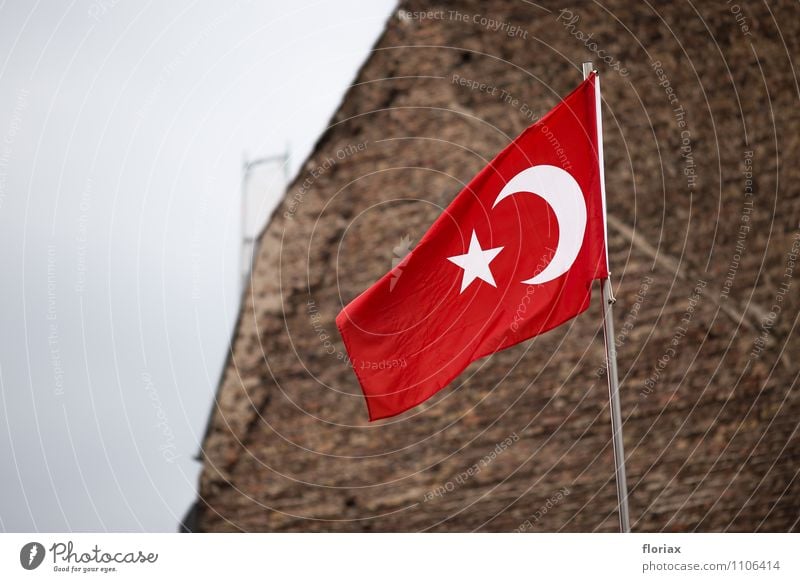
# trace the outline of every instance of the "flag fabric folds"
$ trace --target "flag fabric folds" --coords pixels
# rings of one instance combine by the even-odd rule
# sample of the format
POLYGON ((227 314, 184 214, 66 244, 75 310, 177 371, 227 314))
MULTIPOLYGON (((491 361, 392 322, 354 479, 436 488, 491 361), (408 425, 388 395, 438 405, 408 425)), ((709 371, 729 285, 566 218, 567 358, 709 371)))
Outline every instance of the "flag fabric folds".
POLYGON ((547 331, 567 321, 589 308, 592 281, 608 277, 605 235, 605 215, 598 139, 599 89, 595 72, 539 121, 525 130, 468 183, 401 263, 347 305, 335 319, 364 394, 371 420, 393 416, 412 408, 444 388, 472 362, 547 331))

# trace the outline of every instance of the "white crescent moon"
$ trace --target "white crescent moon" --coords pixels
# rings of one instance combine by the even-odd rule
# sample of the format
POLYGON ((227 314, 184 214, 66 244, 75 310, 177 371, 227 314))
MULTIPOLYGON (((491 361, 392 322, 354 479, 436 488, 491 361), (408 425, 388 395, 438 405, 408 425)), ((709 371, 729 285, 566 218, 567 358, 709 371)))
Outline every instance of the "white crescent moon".
POLYGON ((557 249, 548 265, 539 274, 521 282, 525 284, 542 284, 557 278, 570 269, 582 246, 587 220, 587 213, 584 195, 576 180, 566 170, 550 165, 538 165, 526 169, 515 175, 501 190, 493 204, 493 208, 505 198, 519 192, 526 192, 540 196, 550 205, 556 217, 559 227, 559 239, 557 249))

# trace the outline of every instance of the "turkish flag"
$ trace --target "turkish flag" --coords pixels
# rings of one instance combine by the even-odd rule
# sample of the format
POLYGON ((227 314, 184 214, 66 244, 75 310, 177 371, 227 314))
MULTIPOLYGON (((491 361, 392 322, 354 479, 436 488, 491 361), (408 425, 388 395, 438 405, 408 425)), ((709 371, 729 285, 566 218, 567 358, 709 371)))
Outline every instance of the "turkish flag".
POLYGON ((595 72, 540 120, 511 142, 462 190, 403 261, 344 308, 335 319, 366 399, 371 421, 392 416, 418 405, 446 386, 472 362, 554 328, 589 308, 592 281, 608 277, 605 237, 603 182, 599 137, 599 80, 595 72))

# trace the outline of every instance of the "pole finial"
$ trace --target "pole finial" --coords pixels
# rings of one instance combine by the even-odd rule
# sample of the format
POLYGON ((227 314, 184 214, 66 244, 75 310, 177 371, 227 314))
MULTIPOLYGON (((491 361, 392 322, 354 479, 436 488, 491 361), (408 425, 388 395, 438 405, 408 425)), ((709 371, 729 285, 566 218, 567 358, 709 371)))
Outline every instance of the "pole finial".
POLYGON ((582 63, 582 69, 584 81, 593 71, 595 69, 593 68, 593 64, 591 61, 587 61, 582 63))

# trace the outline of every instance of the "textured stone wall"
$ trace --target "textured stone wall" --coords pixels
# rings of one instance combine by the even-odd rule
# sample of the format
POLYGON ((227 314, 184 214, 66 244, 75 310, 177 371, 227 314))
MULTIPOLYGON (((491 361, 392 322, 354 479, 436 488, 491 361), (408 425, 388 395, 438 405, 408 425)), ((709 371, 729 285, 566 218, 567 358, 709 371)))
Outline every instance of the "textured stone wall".
POLYGON ((303 165, 263 236, 204 445, 200 497, 188 526, 199 531, 614 531, 617 521, 599 303, 566 326, 472 365, 451 387, 402 417, 369 424, 354 373, 347 368, 334 320, 341 307, 385 273, 421 235, 466 182, 505 144, 580 82, 580 61, 593 60, 602 75, 609 225, 632 518, 637 531, 796 531, 800 517, 798 355, 799 265, 787 276, 800 218, 800 94, 793 66, 800 55, 800 8, 793 2, 646 3, 619 1, 561 3, 460 0, 456 2, 402 2, 309 159, 303 165))

